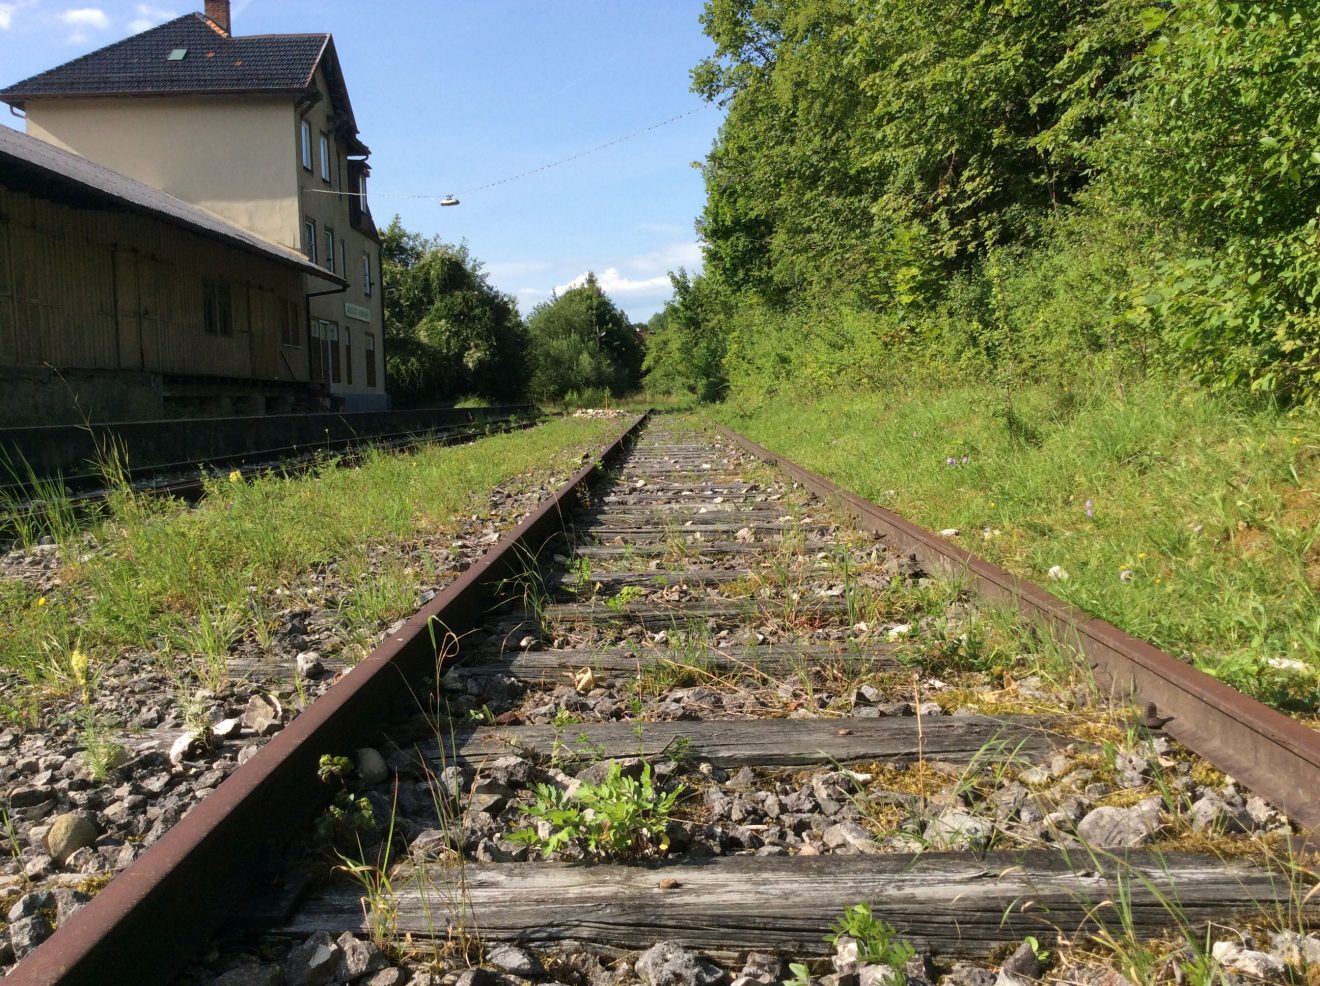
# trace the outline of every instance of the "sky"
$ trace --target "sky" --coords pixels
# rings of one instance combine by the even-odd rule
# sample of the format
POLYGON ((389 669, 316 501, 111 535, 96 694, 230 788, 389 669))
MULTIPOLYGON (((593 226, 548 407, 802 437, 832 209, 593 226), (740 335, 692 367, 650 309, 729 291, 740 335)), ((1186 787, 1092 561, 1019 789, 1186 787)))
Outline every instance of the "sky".
MULTIPOLYGON (((707 155, 723 114, 689 91, 689 70, 712 50, 698 23, 702 0, 233 0, 234 34, 332 32, 362 137, 372 150, 371 209, 381 227, 397 212, 408 229, 468 246, 497 288, 516 296, 524 314, 594 271, 607 294, 637 322, 658 311, 670 295, 669 270, 701 270, 701 250, 692 226, 705 201, 701 175, 694 165, 707 155), (452 193, 462 204, 443 208, 437 201, 452 193)), ((203 5, 202 0, 62 0, 0 0, 0 87, 9 84, 203 5)), ((0 117, 0 122, 21 128, 21 121, 0 117)))

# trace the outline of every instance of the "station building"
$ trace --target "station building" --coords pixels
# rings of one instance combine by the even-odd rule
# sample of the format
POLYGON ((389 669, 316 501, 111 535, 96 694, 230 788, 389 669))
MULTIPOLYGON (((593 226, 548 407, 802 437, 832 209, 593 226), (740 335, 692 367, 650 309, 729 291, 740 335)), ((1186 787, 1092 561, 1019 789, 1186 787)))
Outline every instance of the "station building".
POLYGON ((71 221, 77 206, 65 200, 62 212, 30 208, 24 223, 0 211, 0 255, 9 257, 11 290, 21 261, 24 292, 39 278, 43 298, 61 298, 58 308, 4 294, 5 275, 0 272, 0 376, 11 366, 33 368, 30 341, 22 357, 5 355, 5 304, 16 334, 20 307, 30 336, 34 307, 43 312, 37 332, 67 340, 41 349, 43 364, 64 374, 103 373, 105 358, 89 364, 85 353, 121 351, 112 373, 157 373, 166 413, 247 413, 332 406, 349 410, 386 409, 379 238, 366 200, 369 150, 361 140, 333 40, 329 34, 234 35, 228 0, 206 0, 204 12, 189 13, 0 90, 0 98, 25 118, 27 136, 70 155, 45 164, 73 172, 73 155, 101 168, 100 184, 113 186, 115 173, 246 233, 284 258, 295 251, 303 262, 296 309, 282 308, 277 350, 271 360, 252 338, 246 365, 216 338, 246 339, 249 327, 264 324, 265 284, 287 276, 257 275, 250 252, 247 266, 227 267, 213 254, 196 257, 197 277, 182 272, 183 258, 160 238, 133 242, 143 224, 128 224, 96 242, 114 258, 112 280, 125 292, 133 266, 139 295, 174 298, 168 316, 149 316, 148 336, 160 326, 156 351, 180 354, 169 366, 148 368, 152 354, 144 349, 134 364, 131 345, 105 337, 114 319, 84 319, 79 313, 102 303, 85 296, 96 268, 32 251, 67 234, 45 221, 71 221))

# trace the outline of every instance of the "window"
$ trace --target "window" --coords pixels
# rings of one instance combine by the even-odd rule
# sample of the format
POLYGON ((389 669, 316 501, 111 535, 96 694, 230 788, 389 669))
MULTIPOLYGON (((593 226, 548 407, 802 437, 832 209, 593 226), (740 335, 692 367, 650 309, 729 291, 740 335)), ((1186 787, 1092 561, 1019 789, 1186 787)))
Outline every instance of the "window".
POLYGON ((301 343, 299 329, 299 306, 297 302, 291 300, 287 300, 283 303, 280 327, 281 344, 287 347, 296 348, 301 348, 301 343))
POLYGON ((367 387, 375 387, 377 383, 377 376, 375 352, 375 336, 371 334, 364 334, 364 356, 366 383, 367 387))
POLYGON ((341 356, 338 341, 338 323, 322 320, 320 324, 323 343, 323 351, 328 358, 330 382, 337 384, 341 382, 341 356))
POLYGON ((370 297, 372 293, 371 266, 371 259, 369 253, 363 251, 362 258, 362 291, 365 296, 370 297))
POLYGON ((367 211, 367 176, 363 173, 359 179, 359 206, 363 211, 367 211))
POLYGON ((232 289, 229 284, 208 279, 203 279, 203 326, 206 333, 212 335, 233 336, 233 315, 232 289))
POLYGON ((335 234, 333 228, 325 227, 325 245, 324 266, 329 272, 334 273, 336 268, 335 263, 335 234))
POLYGON ((321 326, 319 320, 313 319, 310 322, 311 345, 309 354, 310 372, 311 381, 324 381, 324 359, 321 326))
POLYGON ((320 136, 320 171, 322 180, 327 184, 331 183, 330 141, 327 134, 323 133, 320 136))
POLYGON ((310 218, 305 218, 303 230, 304 246, 304 250, 309 261, 313 263, 317 263, 317 240, 316 221, 310 218))
POLYGON ((343 356, 344 382, 350 386, 353 382, 353 372, 351 331, 346 325, 343 330, 343 356))
POLYGON ((310 172, 312 169, 312 151, 311 128, 310 122, 305 119, 301 121, 300 129, 301 141, 301 162, 304 169, 310 172))

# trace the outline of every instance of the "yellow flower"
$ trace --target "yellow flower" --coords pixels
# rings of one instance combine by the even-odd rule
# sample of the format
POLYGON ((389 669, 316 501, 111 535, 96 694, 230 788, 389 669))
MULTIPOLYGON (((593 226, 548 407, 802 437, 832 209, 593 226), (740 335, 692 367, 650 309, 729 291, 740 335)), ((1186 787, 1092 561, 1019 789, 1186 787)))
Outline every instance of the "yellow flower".
POLYGON ((47 605, 47 600, 45 596, 40 596, 36 601, 36 606, 43 607, 47 605))
POLYGON ((243 478, 240 470, 236 469, 229 473, 228 478, 230 482, 238 482, 243 478))
POLYGON ((1137 556, 1139 560, 1144 560, 1147 556, 1147 552, 1139 552, 1137 556))

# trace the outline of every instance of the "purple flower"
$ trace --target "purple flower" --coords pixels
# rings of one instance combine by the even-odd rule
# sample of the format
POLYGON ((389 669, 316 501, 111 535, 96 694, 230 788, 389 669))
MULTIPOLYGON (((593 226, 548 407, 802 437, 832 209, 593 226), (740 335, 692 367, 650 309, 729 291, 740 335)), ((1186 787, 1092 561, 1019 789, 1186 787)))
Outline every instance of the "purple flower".
POLYGON ((955 457, 948 457, 946 460, 946 467, 951 467, 956 465, 957 461, 955 457))
POLYGON ((1093 518, 1093 505, 1092 500, 1088 498, 1085 502, 1084 507, 1086 516, 1089 518, 1093 518))

